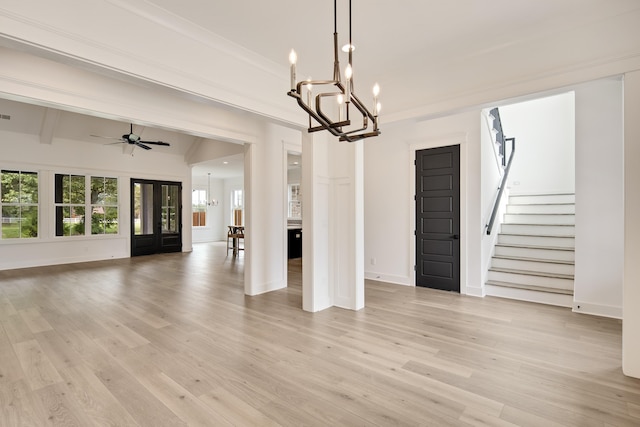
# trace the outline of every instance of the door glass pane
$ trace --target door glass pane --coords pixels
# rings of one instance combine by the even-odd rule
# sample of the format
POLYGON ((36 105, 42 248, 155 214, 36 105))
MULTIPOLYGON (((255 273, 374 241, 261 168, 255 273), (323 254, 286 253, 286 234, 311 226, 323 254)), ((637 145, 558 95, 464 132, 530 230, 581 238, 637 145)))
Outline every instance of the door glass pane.
POLYGON ((134 235, 142 235, 153 234, 153 184, 149 183, 134 183, 134 235))
POLYGON ((178 216, 179 199, 178 201, 179 187, 176 185, 170 185, 162 184, 162 233, 178 233, 178 216))

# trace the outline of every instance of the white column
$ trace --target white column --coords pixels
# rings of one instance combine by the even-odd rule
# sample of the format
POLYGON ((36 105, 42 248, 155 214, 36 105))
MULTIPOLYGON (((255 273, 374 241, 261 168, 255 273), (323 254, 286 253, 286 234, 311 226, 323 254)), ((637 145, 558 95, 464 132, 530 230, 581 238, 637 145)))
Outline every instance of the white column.
POLYGON ((640 378, 640 309, 640 262, 640 208, 640 122, 638 118, 640 114, 640 71, 625 74, 624 87, 624 238, 624 273, 623 280, 624 284, 623 321, 623 359, 622 364, 625 375, 640 378))
POLYGON ((364 269, 363 150, 362 141, 354 143, 339 142, 326 134, 313 134, 303 136, 303 221, 303 308, 307 311, 317 311, 333 306, 356 310, 364 308, 364 269))
POLYGON ((312 313, 333 306, 333 294, 329 276, 329 232, 330 182, 328 162, 328 143, 325 133, 315 133, 311 134, 304 132, 302 138, 302 188, 303 200, 302 204, 303 254, 302 258, 303 268, 303 309, 312 313))
POLYGON ((282 201, 286 196, 282 183, 286 172, 286 166, 283 162, 282 149, 283 134, 287 133, 286 129, 274 124, 266 124, 260 138, 255 144, 245 144, 245 221, 245 252, 239 256, 245 256, 245 295, 256 295, 286 287, 286 243, 282 229, 287 214, 282 201))

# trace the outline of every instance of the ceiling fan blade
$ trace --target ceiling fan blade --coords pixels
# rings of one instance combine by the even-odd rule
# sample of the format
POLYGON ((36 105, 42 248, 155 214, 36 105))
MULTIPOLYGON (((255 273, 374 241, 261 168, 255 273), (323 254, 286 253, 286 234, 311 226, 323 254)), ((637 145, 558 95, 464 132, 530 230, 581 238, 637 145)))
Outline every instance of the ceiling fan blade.
POLYGON ((120 141, 116 142, 103 144, 104 145, 113 145, 125 143, 124 141, 120 141))
POLYGON ((122 141, 122 138, 118 137, 112 137, 97 135, 92 134, 89 136, 94 137, 106 139, 110 139, 122 141))
POLYGON ((143 140, 139 141, 138 142, 146 144, 156 145, 163 146, 170 146, 170 144, 166 142, 160 141, 141 141, 143 140))
POLYGON ((151 147, 150 147, 140 142, 142 141, 137 141, 136 143, 135 141, 135 146, 141 147, 142 148, 146 150, 151 150, 151 147))

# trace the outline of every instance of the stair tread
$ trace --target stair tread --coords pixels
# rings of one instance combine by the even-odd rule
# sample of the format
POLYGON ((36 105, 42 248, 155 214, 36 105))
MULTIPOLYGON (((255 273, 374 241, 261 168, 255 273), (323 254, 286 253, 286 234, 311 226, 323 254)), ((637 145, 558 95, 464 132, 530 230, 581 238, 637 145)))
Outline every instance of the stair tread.
POLYGON ((530 249, 538 249, 549 250, 568 251, 575 252, 575 248, 571 248, 552 246, 541 246, 531 245, 511 244, 498 243, 494 246, 519 248, 530 249))
POLYGON ((544 197, 549 196, 575 196, 575 193, 567 193, 561 192, 563 193, 512 193, 508 196, 511 197, 535 197, 540 196, 544 197))
POLYGON ((527 270, 513 269, 497 267, 492 267, 488 270, 490 271, 515 274, 530 276, 544 277, 560 279, 574 280, 574 275, 561 274, 557 273, 545 273, 527 270))
POLYGON ((555 227, 574 227, 577 225, 573 224, 557 224, 559 223, 551 224, 552 223, 546 224, 541 224, 539 223, 535 224, 528 222, 512 222, 506 221, 501 224, 506 225, 520 225, 528 227, 550 227, 548 226, 555 227))
POLYGON ((544 287, 539 286, 525 285, 513 283, 500 281, 495 281, 489 280, 485 284, 495 286, 515 288, 519 289, 535 291, 541 292, 556 293, 560 294, 573 295, 573 290, 565 289, 554 288, 544 287))
POLYGON ((524 213, 519 212, 515 213, 509 213, 506 215, 534 215, 549 216, 553 216, 558 215, 563 216, 570 215, 575 216, 575 213, 538 213, 540 212, 524 213))
POLYGON ((565 235, 537 234, 524 234, 504 233, 499 233, 499 235, 507 236, 524 237, 541 237, 562 238, 573 238, 576 236, 574 235, 565 235))
POLYGON ((498 255, 494 255, 492 258, 508 260, 521 261, 535 262, 544 263, 558 264, 571 265, 575 265, 574 261, 559 260, 551 259, 546 259, 526 257, 512 256, 498 255))
POLYGON ((575 205, 575 202, 523 202, 513 203, 509 202, 508 205, 515 206, 539 206, 558 205, 575 205))

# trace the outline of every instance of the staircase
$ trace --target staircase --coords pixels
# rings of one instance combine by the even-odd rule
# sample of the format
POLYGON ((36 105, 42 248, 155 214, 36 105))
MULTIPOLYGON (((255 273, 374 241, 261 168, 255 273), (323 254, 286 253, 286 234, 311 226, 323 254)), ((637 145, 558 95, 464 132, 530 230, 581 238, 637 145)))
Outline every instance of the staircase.
POLYGON ((486 285, 487 294, 571 307, 572 301, 574 277, 575 194, 550 194, 548 195, 516 195, 510 196, 488 274, 486 285))

